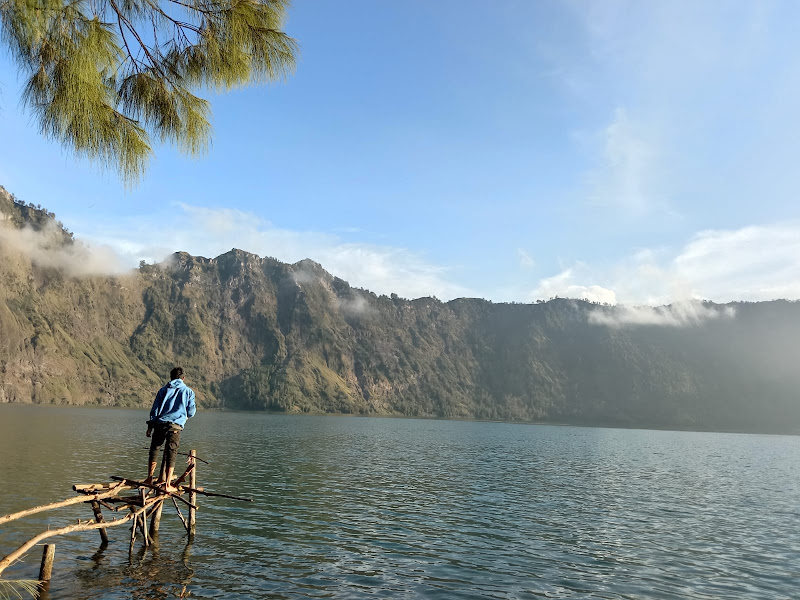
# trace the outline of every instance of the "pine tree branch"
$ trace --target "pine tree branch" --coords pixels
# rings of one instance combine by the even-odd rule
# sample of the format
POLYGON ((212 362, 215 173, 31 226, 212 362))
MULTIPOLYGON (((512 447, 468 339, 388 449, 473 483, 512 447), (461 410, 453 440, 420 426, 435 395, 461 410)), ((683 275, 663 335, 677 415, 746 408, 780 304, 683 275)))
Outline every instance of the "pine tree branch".
POLYGON ((120 10, 117 6, 114 0, 109 0, 109 4, 116 13, 118 17, 118 22, 121 19, 128 29, 133 35, 139 43, 141 49, 150 61, 151 65, 165 77, 168 77, 159 66, 159 62, 150 52, 147 46, 129 20, 120 10))
POLYGON ((138 62, 134 57, 131 51, 126 38, 122 25, 122 23, 118 13, 117 17, 117 21, 119 29, 123 42, 125 48, 128 55, 128 57, 131 61, 133 66, 137 73, 141 73, 138 62))
POLYGON ((182 30, 184 28, 188 29, 200 35, 204 35, 202 29, 190 23, 177 20, 169 15, 155 3, 151 1, 148 1, 148 5, 159 14, 171 22, 177 27, 182 30))
POLYGON ((209 9, 199 8, 197 6, 185 3, 178 0, 167 0, 170 2, 190 9, 201 14, 206 15, 220 14, 226 12, 223 10, 213 10, 209 9))

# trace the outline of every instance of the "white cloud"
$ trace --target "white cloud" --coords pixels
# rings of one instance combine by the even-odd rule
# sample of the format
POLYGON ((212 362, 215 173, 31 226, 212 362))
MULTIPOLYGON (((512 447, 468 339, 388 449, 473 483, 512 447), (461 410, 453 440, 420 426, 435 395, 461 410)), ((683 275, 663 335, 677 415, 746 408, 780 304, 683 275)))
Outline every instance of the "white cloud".
POLYGON ((320 264, 324 269, 358 287, 363 287, 382 294, 396 293, 409 298, 433 295, 445 300, 457 297, 475 295, 469 289, 453 281, 448 268, 432 263, 421 254, 405 248, 365 243, 345 242, 339 236, 327 233, 281 229, 252 213, 229 208, 207 208, 181 204, 182 215, 171 219, 168 227, 153 227, 151 223, 164 221, 153 215, 106 228, 100 235, 90 228, 76 234, 96 242, 109 245, 128 257, 128 262, 134 266, 139 260, 158 261, 173 251, 183 250, 195 255, 214 257, 235 248, 293 263, 309 257, 320 264))
POLYGON ((69 276, 76 277, 92 275, 119 275, 129 271, 131 266, 111 247, 101 244, 92 244, 79 240, 65 245, 63 235, 54 222, 47 223, 45 227, 38 231, 28 227, 18 229, 4 222, 7 218, 0 212, 0 247, 6 252, 10 251, 21 254, 39 266, 59 269, 69 276))
MULTIPOLYGON (((587 299, 610 303, 660 305, 676 303, 680 306, 687 301, 705 299, 720 303, 735 301, 753 301, 800 298, 800 223, 793 222, 761 226, 751 226, 733 230, 710 230, 697 233, 680 250, 656 249, 641 249, 610 267, 591 266, 585 263, 577 263, 554 276, 540 280, 531 298, 547 298, 556 296, 587 299)), ((636 312, 629 315, 629 320, 634 321, 638 318, 668 320, 673 317, 679 321, 691 321, 691 310, 677 317, 674 308, 668 315, 636 312)))
POLYGON ((595 302, 616 304, 616 292, 598 285, 579 285, 573 282, 576 277, 575 268, 567 268, 557 275, 540 280, 538 287, 532 293, 530 299, 548 299, 556 297, 579 299, 595 302))
POLYGON ((728 299, 759 300, 800 297, 800 223, 786 223, 767 226, 752 226, 734 230, 709 230, 698 233, 673 261, 673 269, 690 283, 696 295, 703 297, 728 299))
POLYGON ((619 327, 635 325, 646 325, 672 327, 683 327, 697 325, 709 320, 721 318, 731 318, 735 316, 735 310, 730 307, 718 307, 708 306, 697 300, 686 300, 669 305, 656 307, 648 306, 621 306, 602 308, 594 308, 589 312, 588 319, 590 323, 614 327, 619 327))
POLYGON ((615 208, 632 217, 642 216, 656 209, 664 209, 666 204, 659 191, 657 143, 653 141, 654 135, 641 124, 633 122, 624 108, 617 108, 611 122, 603 131, 600 137, 601 145, 599 164, 587 174, 589 186, 589 200, 598 206, 615 208))
POLYGON ((635 257, 618 265, 612 277, 619 297, 627 302, 663 303, 686 298, 710 299, 717 302, 770 300, 779 298, 794 299, 800 298, 800 223, 793 222, 759 226, 750 226, 733 230, 710 230, 698 232, 678 252, 670 253, 664 250, 638 253, 635 257))
POLYGON ((635 0, 610 0, 595 2, 565 2, 571 37, 556 28, 540 57, 553 66, 567 103, 574 103, 576 114, 581 114, 579 140, 592 139, 588 168, 583 169, 583 187, 573 194, 608 209, 614 226, 622 215, 630 217, 660 216, 681 217, 700 213, 712 195, 727 196, 727 206, 755 214, 752 199, 759 196, 766 203, 791 202, 798 178, 789 158, 797 155, 797 116, 798 70, 787 62, 787 49, 797 46, 783 24, 797 19, 796 5, 768 2, 643 2, 635 0))
POLYGON ((353 290, 349 298, 341 298, 337 302, 340 312, 346 316, 355 317, 363 317, 370 316, 377 313, 376 309, 370 305, 368 300, 363 295, 353 290))
POLYGON ((517 248, 517 254, 519 259, 520 267, 524 269, 531 269, 536 265, 535 261, 528 252, 521 248, 517 248))
POLYGON ((682 109, 686 101, 696 104, 710 91, 712 96, 717 90, 708 86, 710 78, 715 81, 740 75, 743 68, 755 67, 776 37, 770 29, 777 15, 792 14, 788 6, 778 10, 768 2, 749 2, 741 0, 725 3, 650 3, 633 0, 610 0, 596 3, 574 2, 566 4, 574 21, 578 41, 571 40, 569 48, 560 47, 546 55, 571 79, 580 78, 582 86, 569 88, 583 92, 585 102, 597 103, 599 94, 615 96, 624 90, 644 104, 658 106, 661 110, 682 109))
POLYGON ((313 273, 301 267, 301 268, 293 270, 291 274, 293 279, 298 285, 319 283, 319 277, 313 273))
MULTIPOLYGON (((80 241, 70 249, 54 252, 46 234, 5 229, 1 243, 20 250, 41 264, 59 267, 72 275, 93 274, 118 274, 136 265, 140 259, 159 260, 178 249, 213 258, 235 247, 292 263, 308 257, 320 263, 326 270, 358 287, 385 294, 396 293, 407 298, 435 295, 442 299, 479 295, 457 282, 452 271, 406 248, 349 242, 331 234, 281 229, 250 213, 231 209, 211 209, 182 205, 182 215, 169 221, 169 225, 153 227, 152 222, 167 222, 155 215, 90 230, 88 235, 77 234, 80 241)), ((521 283, 514 283, 515 294, 502 299, 547 299, 555 296, 584 299, 600 303, 653 306, 679 303, 696 298, 719 302, 800 298, 800 222, 787 222, 728 230, 699 231, 676 250, 667 247, 639 249, 614 263, 594 264, 576 262, 552 276, 540 280, 529 293, 519 292, 521 283)), ((483 295, 497 301, 501 287, 483 295)), ((527 254, 522 251, 518 254, 523 265, 527 254)))

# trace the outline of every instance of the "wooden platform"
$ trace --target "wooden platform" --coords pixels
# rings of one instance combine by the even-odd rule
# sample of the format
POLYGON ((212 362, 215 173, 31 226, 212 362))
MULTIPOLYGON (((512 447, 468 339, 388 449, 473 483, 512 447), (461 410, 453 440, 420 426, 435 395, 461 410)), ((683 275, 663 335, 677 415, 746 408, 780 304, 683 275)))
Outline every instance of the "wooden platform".
MULTIPOLYGON (((36 536, 0 560, 0 574, 37 544, 50 537, 81 531, 99 530, 102 546, 109 543, 107 529, 132 522, 129 548, 132 553, 139 532, 146 548, 158 533, 163 506, 166 501, 171 501, 188 535, 193 538, 196 528, 197 496, 218 497, 249 502, 254 499, 209 491, 197 486, 197 460, 196 452, 192 450, 189 454, 187 470, 173 484, 177 490, 169 492, 162 486, 136 479, 112 475, 110 482, 81 484, 73 484, 72 489, 79 494, 65 500, 35 507, 0 517, 0 525, 37 513, 83 503, 89 503, 95 518, 55 529, 50 529, 36 536), (124 512, 123 516, 106 521, 102 512, 102 507, 113 513, 124 512), (189 508, 188 519, 181 512, 179 502, 189 508)), ((39 579, 49 580, 54 551, 53 544, 46 544, 39 579)))

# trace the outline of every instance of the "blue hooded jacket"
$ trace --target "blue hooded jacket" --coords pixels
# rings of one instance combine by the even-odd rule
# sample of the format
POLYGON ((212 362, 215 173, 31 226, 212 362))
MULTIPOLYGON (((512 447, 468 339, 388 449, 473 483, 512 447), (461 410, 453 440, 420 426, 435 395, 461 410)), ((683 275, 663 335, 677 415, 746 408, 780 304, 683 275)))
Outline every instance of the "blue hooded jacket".
POLYGON ((151 408, 148 424, 152 426, 161 423, 173 423, 183 427, 188 419, 196 414, 195 395, 192 389, 186 386, 182 379, 175 379, 160 389, 151 408))

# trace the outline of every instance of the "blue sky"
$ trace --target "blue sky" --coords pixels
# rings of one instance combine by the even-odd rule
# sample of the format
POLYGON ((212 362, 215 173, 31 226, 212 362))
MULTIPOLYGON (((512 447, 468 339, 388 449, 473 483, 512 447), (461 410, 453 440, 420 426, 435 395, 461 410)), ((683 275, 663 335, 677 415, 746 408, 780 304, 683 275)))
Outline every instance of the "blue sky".
POLYGON ((355 285, 403 296, 478 296, 500 301, 530 301, 557 295, 623 303, 662 303, 696 297, 717 300, 800 298, 800 171, 795 164, 800 152, 800 44, 795 31, 800 5, 794 2, 568 2, 496 1, 315 2, 295 0, 286 29, 302 46, 297 72, 284 83, 243 89, 213 98, 214 142, 208 155, 194 160, 161 146, 143 183, 127 191, 117 178, 43 140, 18 104, 20 81, 7 57, 0 58, 0 183, 23 200, 45 205, 92 247, 110 246, 125 264, 157 260, 177 249, 212 257, 234 247, 292 262, 308 256, 355 285))

